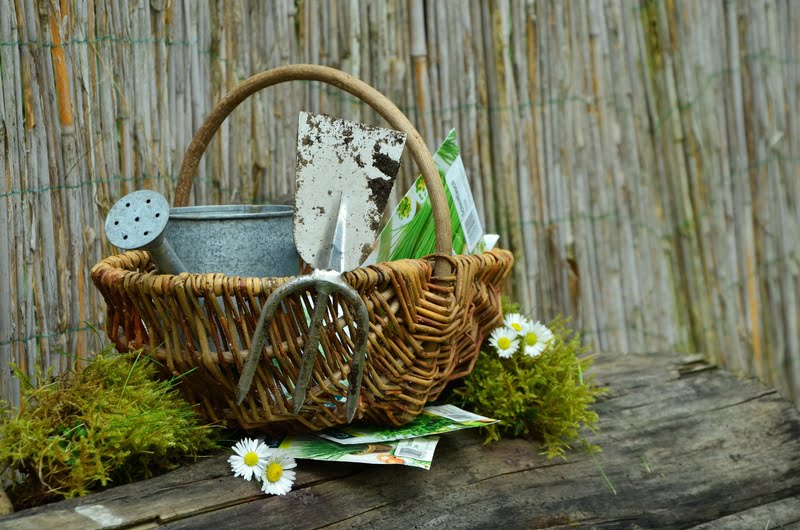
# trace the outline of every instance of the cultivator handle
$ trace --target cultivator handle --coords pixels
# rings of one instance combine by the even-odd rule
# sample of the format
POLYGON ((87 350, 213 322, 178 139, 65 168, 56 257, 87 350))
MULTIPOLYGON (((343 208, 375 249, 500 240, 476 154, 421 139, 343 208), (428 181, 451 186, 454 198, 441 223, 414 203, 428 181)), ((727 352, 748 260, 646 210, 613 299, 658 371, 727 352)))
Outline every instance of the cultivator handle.
POLYGON ((272 320, 277 309, 285 299, 296 292, 315 289, 317 294, 302 357, 299 373, 293 393, 293 412, 298 415, 305 400, 319 348, 319 344, 326 307, 332 294, 337 293, 341 295, 355 312, 357 325, 356 338, 348 378, 347 400, 345 405, 347 421, 351 422, 357 410, 365 360, 369 329, 369 315, 365 304, 356 291, 341 280, 331 280, 312 275, 297 278, 282 285, 271 294, 263 308, 253 336, 250 351, 238 383, 237 396, 237 404, 241 404, 249 391, 260 359, 265 336, 265 328, 272 320))

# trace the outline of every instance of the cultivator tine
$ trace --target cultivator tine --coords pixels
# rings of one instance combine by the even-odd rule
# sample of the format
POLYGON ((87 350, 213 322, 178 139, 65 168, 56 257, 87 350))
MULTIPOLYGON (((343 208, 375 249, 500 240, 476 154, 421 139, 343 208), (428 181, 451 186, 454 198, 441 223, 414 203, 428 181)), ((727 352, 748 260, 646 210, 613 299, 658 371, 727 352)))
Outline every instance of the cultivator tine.
POLYGON ((304 288, 307 284, 312 283, 311 278, 298 278, 279 287, 271 294, 261 311, 261 315, 253 334, 250 350, 237 386, 237 404, 241 405, 250 389, 261 355, 266 333, 266 328, 273 318, 274 314, 282 301, 291 294, 304 288))
POLYGON ((366 350, 369 332, 369 315, 366 306, 361 298, 353 290, 352 295, 357 299, 357 303, 350 301, 356 312, 357 332, 354 352, 351 361, 351 367, 348 376, 348 391, 346 405, 346 415, 348 423, 352 422, 358 407, 358 403, 366 355, 366 350))
POLYGON ((320 337, 327 303, 332 290, 329 282, 320 281, 314 285, 317 289, 317 295, 315 301, 314 311, 312 315, 300 368, 293 395, 293 408, 294 414, 299 414, 306 397, 307 390, 312 376, 314 363, 318 353, 320 337))
POLYGON ((311 276, 294 279, 274 291, 264 306, 252 339, 251 348, 240 378, 237 391, 237 403, 241 404, 249 391, 259 362, 267 328, 282 301, 295 292, 314 288, 317 292, 307 334, 299 371, 292 396, 294 414, 299 414, 305 401, 313 373, 313 369, 318 353, 326 308, 331 295, 335 292, 339 293, 355 312, 357 328, 354 351, 348 376, 348 387, 345 408, 348 423, 352 421, 357 411, 365 361, 369 329, 369 315, 365 304, 357 292, 345 283, 311 276))

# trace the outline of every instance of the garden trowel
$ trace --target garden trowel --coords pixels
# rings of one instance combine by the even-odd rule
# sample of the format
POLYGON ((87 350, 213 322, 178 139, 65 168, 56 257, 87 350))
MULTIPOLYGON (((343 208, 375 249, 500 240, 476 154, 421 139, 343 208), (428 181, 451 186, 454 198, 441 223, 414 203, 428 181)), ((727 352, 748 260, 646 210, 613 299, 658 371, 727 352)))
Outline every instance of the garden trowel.
POLYGON ((250 388, 261 353, 265 327, 283 300, 292 293, 314 288, 317 294, 314 303, 300 368, 292 397, 294 413, 300 412, 311 379, 327 304, 333 293, 338 293, 351 307, 356 316, 357 332, 348 378, 348 392, 346 404, 347 422, 351 421, 357 409, 368 336, 369 314, 359 294, 340 279, 341 273, 358 267, 372 250, 383 212, 395 181, 406 139, 405 133, 369 126, 354 122, 303 112, 299 117, 294 224, 294 239, 299 255, 315 269, 312 275, 298 278, 276 289, 266 302, 253 337, 253 342, 238 385, 238 403, 242 402, 250 388))

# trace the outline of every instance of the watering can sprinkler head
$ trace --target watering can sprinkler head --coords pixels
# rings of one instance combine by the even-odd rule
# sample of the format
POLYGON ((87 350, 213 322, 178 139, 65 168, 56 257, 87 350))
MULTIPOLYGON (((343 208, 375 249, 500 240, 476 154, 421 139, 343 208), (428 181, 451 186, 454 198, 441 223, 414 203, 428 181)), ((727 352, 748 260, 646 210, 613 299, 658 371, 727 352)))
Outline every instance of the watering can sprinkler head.
POLYGON ((145 250, 150 253, 159 271, 168 274, 178 274, 187 270, 164 235, 169 218, 169 205, 165 197, 156 191, 148 190, 139 190, 125 196, 114 204, 107 216, 105 224, 106 235, 110 243, 123 250, 145 250))

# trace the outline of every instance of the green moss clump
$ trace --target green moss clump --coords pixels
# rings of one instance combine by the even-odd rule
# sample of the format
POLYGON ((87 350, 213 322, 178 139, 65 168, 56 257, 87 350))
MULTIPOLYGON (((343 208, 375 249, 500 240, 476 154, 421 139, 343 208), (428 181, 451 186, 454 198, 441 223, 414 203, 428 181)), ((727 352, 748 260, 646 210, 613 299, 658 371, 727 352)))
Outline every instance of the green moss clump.
POLYGON ((592 376, 586 374, 593 358, 586 355, 588 349, 580 345, 580 338, 567 327, 567 320, 559 317, 548 325, 555 338, 539 357, 530 357, 519 351, 510 358, 500 358, 488 342, 478 357, 473 373, 453 393, 462 406, 478 414, 498 419, 499 423, 485 427, 486 443, 498 440, 502 437, 530 436, 541 441, 545 455, 549 458, 560 457, 565 458, 566 452, 576 442, 589 451, 598 451, 598 447, 589 443, 581 433, 583 426, 592 431, 596 430, 598 416, 589 406, 606 390, 592 385, 592 376))
POLYGON ((74 369, 37 388, 17 370, 23 389, 23 405, 17 414, 6 408, 0 428, 0 462, 21 474, 9 493, 17 508, 27 507, 58 499, 79 496, 111 484, 117 485, 143 479, 176 467, 201 453, 216 447, 214 430, 209 426, 200 425, 193 407, 182 398, 174 387, 177 381, 157 381, 155 364, 146 357, 135 354, 118 354, 107 349, 82 369, 74 369))

